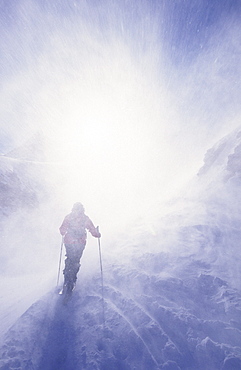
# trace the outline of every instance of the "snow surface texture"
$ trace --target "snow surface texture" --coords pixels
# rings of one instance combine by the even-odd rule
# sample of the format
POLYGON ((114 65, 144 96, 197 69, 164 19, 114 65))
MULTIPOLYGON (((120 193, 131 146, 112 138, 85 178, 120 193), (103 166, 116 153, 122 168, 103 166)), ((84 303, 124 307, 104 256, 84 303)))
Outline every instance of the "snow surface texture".
POLYGON ((103 307, 100 272, 87 277, 80 271, 77 287, 71 299, 66 306, 62 304, 62 297, 52 290, 34 303, 6 332, 1 349, 0 369, 37 369, 41 370, 60 369, 74 370, 79 369, 124 370, 141 369, 190 370, 194 369, 207 370, 221 370, 241 369, 241 345, 240 242, 241 238, 240 165, 241 130, 237 130, 218 143, 206 154, 205 162, 198 175, 180 197, 165 205, 168 211, 166 216, 152 222, 152 232, 145 231, 137 225, 129 239, 116 241, 111 253, 103 248, 104 286, 104 311, 103 307))

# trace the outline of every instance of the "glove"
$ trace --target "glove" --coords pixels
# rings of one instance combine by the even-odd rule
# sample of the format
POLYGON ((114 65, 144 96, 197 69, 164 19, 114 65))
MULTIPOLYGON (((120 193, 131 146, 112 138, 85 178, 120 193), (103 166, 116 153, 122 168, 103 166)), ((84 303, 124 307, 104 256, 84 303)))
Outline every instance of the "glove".
POLYGON ((99 231, 99 226, 97 226, 96 229, 96 237, 99 238, 101 237, 101 235, 99 231))

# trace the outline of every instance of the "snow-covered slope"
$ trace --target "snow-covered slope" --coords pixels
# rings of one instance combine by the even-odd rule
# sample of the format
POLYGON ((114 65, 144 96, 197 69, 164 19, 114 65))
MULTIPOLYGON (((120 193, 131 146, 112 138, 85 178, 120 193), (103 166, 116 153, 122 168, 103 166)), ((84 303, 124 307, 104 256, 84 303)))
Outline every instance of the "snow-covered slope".
POLYGON ((167 214, 163 217, 155 217, 150 228, 151 232, 139 225, 132 229, 133 233, 107 246, 103 245, 104 289, 104 305, 103 307, 100 273, 86 273, 84 258, 76 289, 70 301, 64 306, 60 296, 53 290, 43 296, 26 311, 6 333, 1 351, 0 369, 35 369, 44 370, 63 369, 74 370, 78 369, 125 370, 139 369, 192 370, 228 370, 241 368, 241 295, 240 274, 241 258, 240 247, 241 233, 240 229, 241 221, 240 196, 241 130, 238 129, 220 141, 206 154, 204 164, 197 176, 179 197, 165 205, 167 214))
POLYGON ((241 322, 240 318, 241 300, 239 294, 224 281, 212 275, 211 266, 206 266, 192 258, 171 260, 165 254, 151 255, 136 260, 132 269, 115 266, 107 272, 104 291, 105 301, 105 324, 103 320, 100 281, 94 278, 89 281, 79 282, 79 286, 67 306, 63 305, 60 297, 54 292, 49 293, 34 304, 16 323, 7 333, 1 352, 1 368, 42 369, 174 369, 239 369, 241 365, 241 322), (182 266, 179 272, 168 276, 166 270, 172 272, 173 264, 182 266))
POLYGON ((38 140, 38 136, 34 135, 27 143, 5 155, 0 156, 0 240, 1 244, 0 253, 0 282, 1 286, 0 297, 0 340, 3 334, 30 305, 51 286, 50 279, 53 285, 53 273, 49 268, 58 257, 59 242, 56 238, 57 226, 49 216, 53 210, 51 201, 53 192, 49 178, 49 172, 52 168, 43 162, 43 152, 38 140))

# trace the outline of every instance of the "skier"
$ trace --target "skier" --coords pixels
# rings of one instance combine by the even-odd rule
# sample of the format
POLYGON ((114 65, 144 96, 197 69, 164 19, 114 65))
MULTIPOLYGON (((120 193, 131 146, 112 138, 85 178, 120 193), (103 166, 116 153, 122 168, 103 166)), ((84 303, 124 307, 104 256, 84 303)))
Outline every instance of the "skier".
POLYGON ((80 266, 80 259, 82 255, 85 248, 87 235, 86 228, 94 237, 98 238, 102 237, 98 230, 90 219, 85 213, 85 209, 81 203, 77 202, 73 206, 71 213, 66 216, 62 224, 59 229, 62 236, 66 251, 65 267, 63 271, 64 277, 64 283, 62 293, 73 290, 75 286, 77 278, 77 274, 79 270, 80 266))

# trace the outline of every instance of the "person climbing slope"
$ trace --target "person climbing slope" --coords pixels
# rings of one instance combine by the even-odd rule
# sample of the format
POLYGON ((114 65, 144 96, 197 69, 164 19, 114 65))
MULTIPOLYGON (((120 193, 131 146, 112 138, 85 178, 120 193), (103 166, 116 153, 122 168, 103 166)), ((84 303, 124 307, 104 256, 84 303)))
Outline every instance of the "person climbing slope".
POLYGON ((80 260, 86 245, 87 234, 86 229, 96 238, 102 237, 98 230, 90 219, 85 213, 84 206, 80 202, 76 202, 73 206, 71 213, 66 216, 62 224, 59 229, 62 236, 66 251, 65 267, 63 271, 64 277, 64 283, 62 293, 66 291, 72 291, 75 286, 77 278, 77 274, 79 270, 80 266, 80 260))

